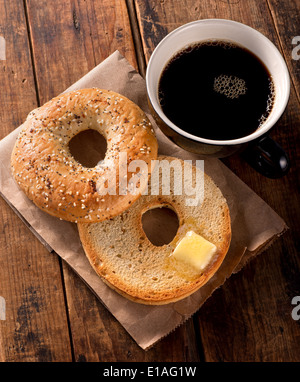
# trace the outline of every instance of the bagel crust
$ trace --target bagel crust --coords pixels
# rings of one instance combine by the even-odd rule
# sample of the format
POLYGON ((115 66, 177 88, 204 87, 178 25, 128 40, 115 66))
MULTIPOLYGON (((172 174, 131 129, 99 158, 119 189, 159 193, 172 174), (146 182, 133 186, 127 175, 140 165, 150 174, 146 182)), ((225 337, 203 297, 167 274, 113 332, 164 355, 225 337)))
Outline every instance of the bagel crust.
MULTIPOLYGON (((135 194, 128 192, 119 193, 119 177, 118 166, 120 153, 126 153, 127 167, 134 160, 144 160, 148 166, 148 178, 151 172, 151 161, 157 157, 157 142, 154 131, 149 120, 143 111, 134 103, 125 97, 115 92, 96 88, 92 88, 65 93, 51 100, 39 108, 34 110, 29 114, 17 139, 11 157, 11 163, 12 173, 19 186, 32 201, 40 208, 51 215, 67 221, 78 222, 97 222, 112 218, 130 207, 141 195, 144 184, 140 184, 140 193, 135 194), (89 129, 94 129, 104 136, 107 142, 107 152, 103 161, 93 168, 88 168, 78 163, 71 154, 69 147, 69 142, 76 134, 89 129), (116 194, 99 194, 97 186, 100 179, 111 175, 109 168, 112 164, 116 170, 116 194)), ((135 173, 127 172, 128 182, 135 173)))
MULTIPOLYGON (((223 263, 231 242, 231 223, 229 210, 226 200, 220 190, 209 176, 204 173, 204 198, 201 205, 189 206, 185 203, 186 194, 177 195, 174 191, 174 184, 171 179, 171 194, 164 195, 161 189, 158 195, 142 195, 138 201, 132 207, 113 219, 95 224, 77 224, 82 244, 87 257, 91 265, 96 272, 107 285, 126 298, 135 302, 147 305, 162 305, 177 301, 189 296, 207 283, 223 263), (151 243, 144 232, 142 224, 142 215, 149 209, 167 207, 176 212, 179 220, 179 227, 175 236, 169 244, 158 246, 151 243), (174 259, 172 254, 178 243, 191 230, 216 245, 217 250, 205 268, 201 272, 174 259)), ((171 162, 175 159, 181 163, 182 169, 184 165, 183 161, 176 158, 159 156, 157 160, 166 160, 171 162)), ((196 170, 192 165, 194 177, 196 170)))

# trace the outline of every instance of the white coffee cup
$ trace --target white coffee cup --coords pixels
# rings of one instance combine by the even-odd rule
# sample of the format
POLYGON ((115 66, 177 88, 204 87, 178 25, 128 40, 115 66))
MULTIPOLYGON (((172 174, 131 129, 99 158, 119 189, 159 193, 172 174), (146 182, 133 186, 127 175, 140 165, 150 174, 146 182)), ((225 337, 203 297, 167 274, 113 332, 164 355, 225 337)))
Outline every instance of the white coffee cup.
MULTIPOLYGON (((275 149, 271 148, 271 138, 265 136, 279 119, 285 110, 290 95, 290 79, 286 64, 282 56, 274 44, 266 37, 256 30, 242 23, 223 19, 205 19, 195 21, 181 26, 170 33, 158 44, 151 56, 146 70, 146 82, 148 99, 151 110, 160 128, 174 143, 187 150, 202 155, 220 157, 228 156, 240 149, 258 142, 263 141, 267 147, 263 149, 256 150, 256 156, 269 156, 267 166, 276 168, 277 175, 272 177, 280 176, 287 171, 289 159, 283 149, 273 141, 275 149), (272 78, 275 88, 275 97, 273 107, 268 117, 255 132, 241 138, 226 140, 213 140, 192 135, 174 124, 164 113, 160 105, 158 95, 158 89, 161 73, 168 62, 177 52, 194 43, 212 39, 221 40, 229 40, 246 48, 256 55, 266 66, 272 78), (264 152, 269 150, 274 152, 264 152)), ((265 170, 258 165, 258 170, 268 176, 265 170)), ((273 171, 270 167, 267 172, 273 171)))

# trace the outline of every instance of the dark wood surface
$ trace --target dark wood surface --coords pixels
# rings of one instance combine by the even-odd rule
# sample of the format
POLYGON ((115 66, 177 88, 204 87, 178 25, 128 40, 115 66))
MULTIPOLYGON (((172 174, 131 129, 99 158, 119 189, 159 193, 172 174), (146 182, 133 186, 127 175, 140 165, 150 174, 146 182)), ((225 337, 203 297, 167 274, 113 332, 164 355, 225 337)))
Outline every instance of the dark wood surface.
POLYGON ((49 254, 9 207, 0 198, 0 295, 6 299, 6 320, 0 320, 0 361, 228 361, 300 361, 300 322, 292 318, 292 297, 300 295, 299 226, 299 183, 298 179, 299 161, 299 74, 300 60, 292 59, 292 39, 299 34, 300 3, 295 0, 244 0, 163 0, 159 1, 149 0, 65 0, 61 1, 31 0, 0 0, 0 35, 6 39, 6 61, 0 61, 0 138, 4 137, 23 122, 29 111, 64 90, 117 49, 144 75, 147 62, 155 46, 167 33, 186 22, 206 18, 227 18, 245 23, 259 30, 272 40, 282 53, 290 70, 291 80, 291 95, 286 112, 272 132, 272 137, 285 147, 292 160, 292 168, 287 176, 278 180, 267 179, 256 173, 237 155, 224 160, 225 164, 271 206, 286 222, 290 229, 267 250, 226 281, 191 319, 147 351, 142 350, 72 270, 55 254, 49 254))

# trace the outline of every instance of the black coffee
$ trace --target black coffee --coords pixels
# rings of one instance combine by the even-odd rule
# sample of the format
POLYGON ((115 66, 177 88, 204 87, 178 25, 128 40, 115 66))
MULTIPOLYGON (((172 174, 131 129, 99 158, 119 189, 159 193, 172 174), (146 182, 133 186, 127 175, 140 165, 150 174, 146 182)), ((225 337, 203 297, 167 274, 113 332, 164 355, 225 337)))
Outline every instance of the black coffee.
POLYGON ((251 134, 265 121, 272 109, 275 95, 273 82, 267 69, 258 57, 245 48, 227 41, 207 41, 192 45, 176 54, 165 67, 162 73, 159 84, 159 98, 161 106, 166 116, 176 125, 187 132, 200 137, 218 140, 225 140, 239 138, 251 134))

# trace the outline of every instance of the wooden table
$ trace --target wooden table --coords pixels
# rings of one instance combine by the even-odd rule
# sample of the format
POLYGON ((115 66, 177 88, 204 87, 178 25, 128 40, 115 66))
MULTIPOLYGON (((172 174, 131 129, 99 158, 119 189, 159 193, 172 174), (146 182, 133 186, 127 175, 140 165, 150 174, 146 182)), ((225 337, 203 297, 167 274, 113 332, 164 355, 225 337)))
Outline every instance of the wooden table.
POLYGON ((292 318, 292 297, 300 295, 299 228, 299 186, 297 170, 299 163, 299 84, 300 60, 293 59, 292 50, 297 47, 291 42, 294 36, 300 35, 299 24, 300 2, 296 0, 135 0, 23 0, 0 0, 0 35, 6 40, 6 61, 0 61, 0 138, 4 137, 23 122, 28 112, 64 90, 117 49, 144 75, 147 62, 154 48, 167 33, 186 22, 207 18, 227 18, 245 23, 255 28, 272 40, 285 57, 291 76, 291 95, 286 112, 272 132, 272 136, 286 149, 291 158, 292 166, 288 176, 278 180, 267 179, 256 173, 237 155, 224 160, 225 164, 271 206, 286 222, 290 228, 274 245, 252 261, 217 290, 194 317, 147 351, 142 350, 68 266, 56 255, 47 251, 1 198, 0 203, 0 295, 6 300, 6 320, 0 320, 0 361, 273 361, 300 361, 300 321, 292 318))

